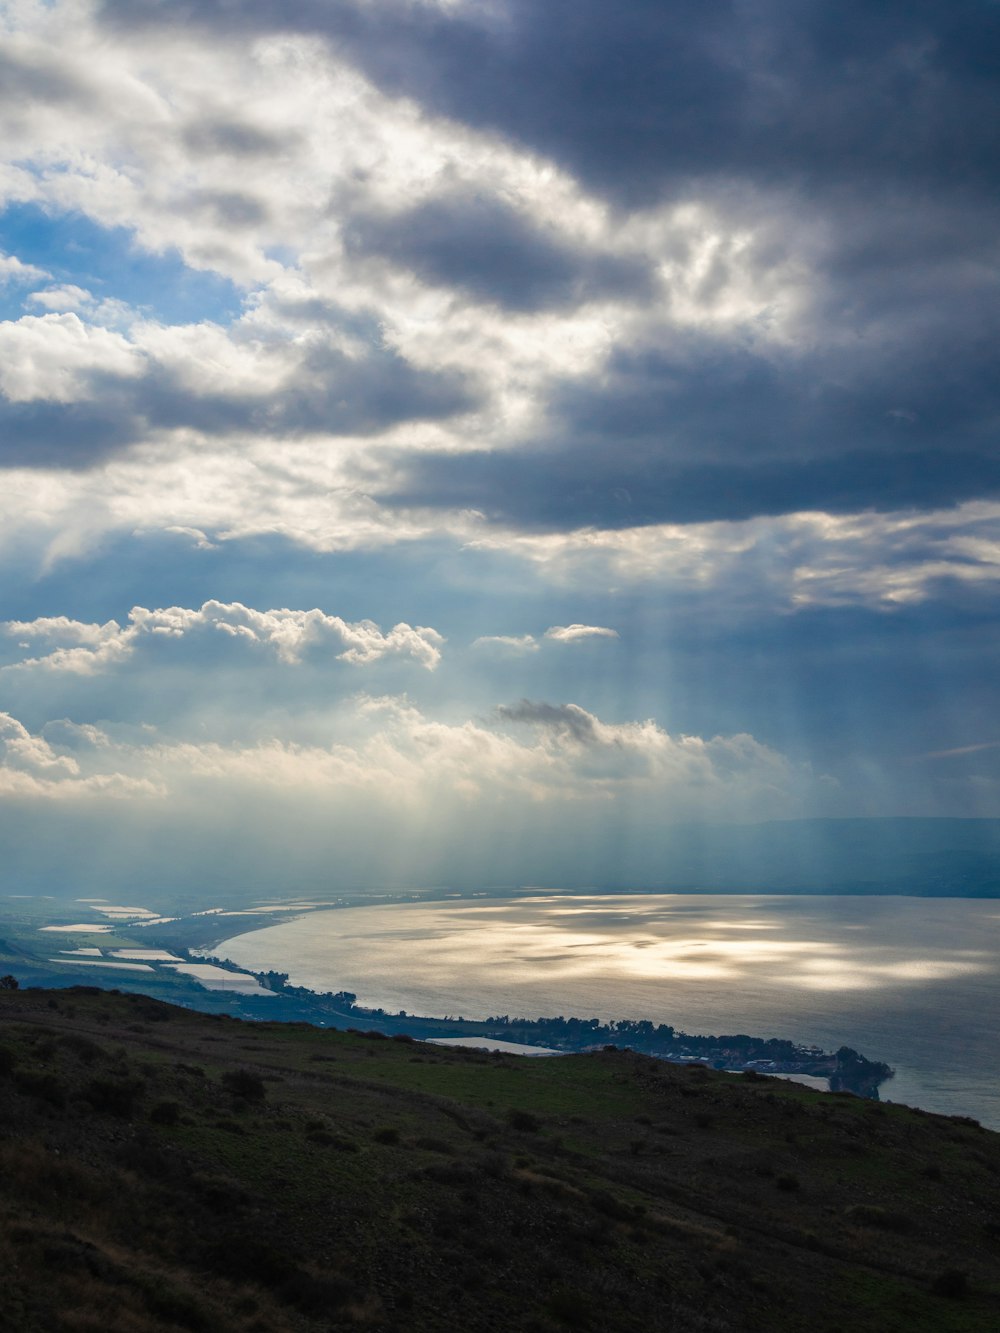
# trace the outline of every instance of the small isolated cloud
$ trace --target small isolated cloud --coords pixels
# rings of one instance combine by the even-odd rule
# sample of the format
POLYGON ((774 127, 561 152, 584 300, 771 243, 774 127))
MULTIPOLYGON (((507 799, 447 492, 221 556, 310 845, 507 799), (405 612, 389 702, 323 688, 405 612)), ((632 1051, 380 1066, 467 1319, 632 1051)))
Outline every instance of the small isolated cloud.
POLYGON ((567 740, 583 745, 596 743, 598 720, 576 704, 556 705, 524 699, 515 705, 501 705, 496 710, 498 718, 504 722, 520 723, 535 727, 563 740, 567 740))
POLYGON ((91 293, 85 289, 73 284, 60 285, 32 292, 27 299, 29 303, 39 306, 49 311, 61 312, 66 311, 78 311, 94 304, 94 299, 91 293))
POLYGON ((212 541, 204 531, 199 528, 185 525, 172 524, 165 527, 165 532, 188 539, 197 550, 208 550, 217 549, 217 543, 212 541))
POLYGON ((532 634, 525 634, 520 636, 496 635, 481 636, 473 641, 472 647, 477 649, 492 650, 513 654, 524 654, 538 651, 539 644, 532 634))
POLYGON ((933 751, 915 756, 916 760, 927 760, 946 759, 964 756, 998 748, 1000 748, 1000 740, 994 740, 965 745, 948 749, 933 751))
POLYGON ((316 609, 308 610, 271 609, 263 612, 237 603, 227 604, 212 600, 197 608, 168 607, 153 610, 134 606, 124 627, 112 620, 102 625, 74 621, 64 617, 49 617, 28 621, 10 621, 0 624, 0 631, 20 641, 39 641, 53 646, 50 652, 13 664, 19 668, 35 668, 92 676, 130 657, 142 643, 181 639, 206 633, 270 648, 285 665, 298 663, 307 649, 331 647, 338 659, 356 665, 366 665, 388 656, 410 657, 430 671, 439 664, 444 638, 435 629, 401 622, 385 633, 371 620, 350 623, 316 609))
POLYGON ((594 638, 604 638, 615 639, 619 638, 618 632, 611 628, 576 623, 566 626, 552 626, 545 633, 545 638, 562 643, 573 643, 594 638))

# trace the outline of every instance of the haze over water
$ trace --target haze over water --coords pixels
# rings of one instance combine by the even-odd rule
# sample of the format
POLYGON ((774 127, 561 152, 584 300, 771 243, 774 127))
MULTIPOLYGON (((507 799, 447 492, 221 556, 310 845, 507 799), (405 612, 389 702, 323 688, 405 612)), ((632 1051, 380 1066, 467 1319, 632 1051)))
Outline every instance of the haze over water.
POLYGON ((217 949, 245 967, 287 970, 293 983, 319 990, 354 990, 363 1005, 420 1014, 483 1017, 496 1014, 651 1019, 694 1033, 744 1032, 836 1047, 844 1043, 894 1066, 897 1076, 882 1088, 882 1097, 949 1114, 967 1114, 1000 1128, 997 1052, 1000 1047, 1000 903, 986 900, 708 895, 537 896, 527 898, 381 906, 316 913, 227 941, 217 949))

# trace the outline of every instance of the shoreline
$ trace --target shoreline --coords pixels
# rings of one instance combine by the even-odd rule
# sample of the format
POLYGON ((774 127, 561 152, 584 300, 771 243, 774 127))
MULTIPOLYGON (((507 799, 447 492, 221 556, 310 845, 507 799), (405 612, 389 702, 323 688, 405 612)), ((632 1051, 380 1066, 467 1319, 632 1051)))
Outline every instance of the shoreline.
MULTIPOLYGON (((171 947, 191 955, 191 961, 201 962, 225 944, 275 926, 299 922, 316 912, 329 912, 357 908, 371 909, 391 906, 436 907, 484 905, 499 899, 529 900, 539 898, 575 900, 585 895, 533 886, 518 892, 507 889, 493 895, 480 891, 459 895, 452 891, 431 890, 426 893, 384 893, 374 898, 370 895, 321 901, 318 895, 305 901, 259 903, 246 910, 227 905, 194 913, 167 921, 161 917, 147 924, 144 920, 117 920, 112 923, 117 936, 128 936, 127 943, 139 945, 147 943, 171 947)), ((246 965, 227 960, 225 970, 262 980, 269 994, 259 997, 242 995, 226 990, 206 990, 193 981, 180 992, 170 989, 182 1004, 201 1009, 220 1010, 253 1018, 313 1022, 323 1026, 366 1026, 376 1029, 399 1023, 399 1012, 391 1001, 380 1011, 377 1004, 331 1003, 334 998, 310 987, 288 988, 282 993, 280 1011, 274 1005, 274 995, 278 993, 270 984, 275 973, 256 971, 253 964, 246 965)), ((818 896, 775 892, 741 893, 693 890, 646 890, 607 892, 591 891, 591 896, 605 900, 610 906, 627 897, 674 899, 729 897, 736 902, 747 899, 771 899, 778 905, 791 904, 805 897, 814 903, 818 896)), ((486 1020, 457 1020, 444 1013, 439 1017, 432 1008, 430 1014, 406 1015, 411 1023, 440 1034, 482 1035, 486 1020)), ((697 1050, 679 1050, 666 1046, 653 1050, 646 1042, 635 1044, 631 1033, 621 1034, 614 1032, 613 1044, 648 1050, 659 1058, 681 1060, 709 1059, 722 1066, 722 1051, 702 1051, 700 1040, 697 1050)), ((819 1076, 821 1071, 803 1068, 804 1061, 778 1062, 779 1067, 768 1069, 769 1059, 757 1066, 762 1072, 803 1073, 819 1076)), ((109 973, 103 984, 127 984, 128 989, 143 989, 138 980, 120 975, 112 979, 109 973)), ((550 1039, 541 1032, 524 1033, 530 1045, 547 1045, 550 1039)), ((71 984, 66 974, 74 970, 78 981, 84 968, 66 968, 58 982, 47 979, 45 984, 71 984)), ((782 1031, 782 1024, 776 1019, 760 1027, 749 1024, 755 1031, 782 1031)), ((717 1016, 713 1021, 713 1031, 729 1031, 725 1019, 717 1016)), ((563 1050, 580 1050, 586 1047, 578 1040, 566 1040, 563 1050)), ((840 1031, 825 1032, 827 1046, 840 1040, 840 1031)), ((893 895, 914 901, 928 901, 923 894, 893 895)), ((559 1012, 557 996, 552 1006, 534 1010, 543 1013, 559 1012)), ((849 1039, 854 1030, 848 1022, 840 1028, 849 1039)), ((52 910, 60 906, 69 911, 69 904, 50 901, 52 910)), ((492 1026, 490 1033, 499 1039, 506 1034, 492 1026)), ((754 1069, 753 1057, 738 1067, 754 1069)), ((966 899, 970 906, 982 900, 974 896, 966 899)), ((101 917, 95 924, 107 924, 109 918, 101 917)), ((688 1008, 686 1026, 691 1026, 691 1012, 688 1008)), ((64 936, 59 944, 75 942, 64 936)), ((878 1060, 865 1062, 884 1068, 878 1060)), ((52 920, 77 919, 63 915, 52 920)), ((803 1033, 800 1026, 800 1037, 810 1037, 808 1030, 803 1033)), ((803 1049, 800 1043, 790 1042, 790 1046, 803 1049)), ((162 988, 154 993, 168 997, 162 988)), ((55 946, 56 937, 50 936, 48 941, 55 946)), ((872 1039, 869 1033, 867 1049, 871 1049, 872 1039)), ((855 902, 857 895, 843 895, 855 902)), ((810 1051, 809 1060, 820 1057, 810 1051)), ((829 1049, 821 1054, 830 1060, 829 1049)), ((628 1028, 633 1020, 624 1020, 628 1028)), ((778 1037, 766 1041, 784 1041, 778 1037)), ((706 1030, 699 1025, 695 1032, 706 1030)), ((170 980, 178 982, 176 973, 170 980)), ((822 1071, 824 1078, 829 1068, 822 1071)))

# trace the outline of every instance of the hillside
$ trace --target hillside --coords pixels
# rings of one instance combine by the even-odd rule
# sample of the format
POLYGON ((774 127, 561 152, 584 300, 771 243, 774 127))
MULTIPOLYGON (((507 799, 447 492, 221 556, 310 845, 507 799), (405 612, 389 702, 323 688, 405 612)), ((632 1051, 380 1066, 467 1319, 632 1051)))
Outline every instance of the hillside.
POLYGON ((174 1329, 268 1333, 330 1329, 555 1330, 885 1330, 968 1333, 1000 1327, 1000 1137, 969 1122, 810 1090, 788 1082, 677 1066, 621 1051, 535 1060, 428 1046, 408 1040, 195 1013, 142 996, 80 988, 0 992, 0 1260, 7 1278, 0 1291, 0 1326, 30 1333, 131 1333, 174 1329))

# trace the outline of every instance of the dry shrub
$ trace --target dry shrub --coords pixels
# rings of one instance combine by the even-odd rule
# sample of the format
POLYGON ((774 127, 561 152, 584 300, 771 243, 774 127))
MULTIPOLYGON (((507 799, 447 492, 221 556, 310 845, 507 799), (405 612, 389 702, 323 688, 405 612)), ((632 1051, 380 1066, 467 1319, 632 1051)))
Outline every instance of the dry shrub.
POLYGON ((116 1078, 92 1078, 83 1089, 84 1097, 97 1112, 127 1119, 135 1113, 144 1090, 145 1085, 142 1080, 134 1077, 120 1077, 116 1078))
POLYGON ((901 1234, 908 1234, 914 1229, 913 1220, 904 1213, 874 1205, 859 1204, 848 1207, 845 1211, 845 1217, 854 1222, 901 1234))
POLYGON ((589 1324, 592 1311, 591 1302, 585 1294, 569 1288, 557 1288, 550 1293, 545 1305, 546 1313, 559 1322, 571 1328, 586 1328, 589 1324))
POLYGON ((220 1212, 230 1212, 245 1206, 250 1202, 250 1197, 245 1189, 238 1181, 220 1174, 198 1172, 191 1176, 191 1185, 203 1202, 211 1208, 220 1212))
POLYGON ((946 1269, 941 1272, 933 1279, 930 1289, 932 1294, 952 1299, 959 1299, 967 1295, 968 1285, 968 1276, 964 1271, 955 1269, 946 1269))
POLYGON ((584 1191, 558 1178, 542 1172, 525 1168, 518 1168, 512 1174, 514 1180, 527 1182, 531 1185, 535 1185, 554 1196, 580 1201, 587 1199, 584 1191))
POLYGON ((149 1118, 152 1123, 164 1126, 172 1126, 178 1123, 181 1113, 181 1106, 175 1101, 164 1100, 151 1107, 149 1118))
POLYGON ((64 1107, 66 1100, 64 1087, 56 1075, 49 1072, 22 1069, 15 1072, 15 1083, 18 1090, 25 1095, 31 1096, 48 1104, 57 1109, 64 1107))
POLYGON ((241 1068, 224 1073, 221 1081, 224 1086, 234 1097, 248 1102, 253 1101, 263 1101, 266 1095, 266 1089, 263 1078, 251 1070, 241 1068))
POLYGON ((73 1033, 63 1034, 59 1039, 59 1044, 86 1064, 90 1064, 97 1060, 107 1058, 107 1053, 104 1048, 83 1034, 73 1033))
POLYGON ((649 1213, 643 1220, 653 1229, 663 1234, 670 1234, 707 1243, 717 1249, 730 1250, 736 1248, 736 1242, 733 1237, 722 1231, 705 1225, 658 1213, 649 1213))
POLYGON ((96 1171, 68 1157, 56 1156, 39 1141, 29 1139, 9 1143, 0 1147, 0 1172, 7 1190, 16 1197, 41 1205, 62 1201, 77 1200, 89 1203, 100 1203, 110 1198, 115 1189, 115 1182, 109 1173, 96 1171))
POLYGON ((518 1132, 535 1133, 541 1129, 541 1123, 537 1116, 526 1110, 515 1108, 510 1108, 507 1113, 507 1121, 511 1128, 518 1132))

